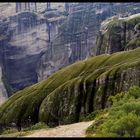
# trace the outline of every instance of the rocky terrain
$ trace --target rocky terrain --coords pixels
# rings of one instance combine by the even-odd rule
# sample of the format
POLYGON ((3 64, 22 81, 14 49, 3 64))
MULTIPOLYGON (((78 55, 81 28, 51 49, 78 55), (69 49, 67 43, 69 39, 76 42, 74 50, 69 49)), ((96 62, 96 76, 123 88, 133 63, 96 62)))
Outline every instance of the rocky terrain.
POLYGON ((140 15, 139 13, 128 17, 123 18, 113 17, 112 17, 103 22, 101 26, 100 32, 97 38, 97 51, 96 53, 97 55, 106 53, 110 54, 116 52, 127 50, 130 50, 139 47, 140 45, 137 41, 140 39, 138 39, 140 36, 140 15))
MULTIPOLYGON (((1 34, 1 38, 0 42, 1 46, 0 53, 1 51, 1 84, 4 88, 1 88, 1 93, 4 97, 11 96, 14 92, 24 88, 25 87, 32 84, 37 83, 41 79, 38 71, 42 71, 38 67, 38 63, 39 63, 42 56, 47 50, 49 45, 49 37, 48 30, 52 31, 51 32, 51 39, 53 39, 55 34, 57 34, 57 30, 53 29, 56 28, 61 24, 62 20, 64 20, 64 16, 60 16, 63 14, 56 15, 56 11, 51 10, 53 11, 47 12, 51 14, 49 14, 45 16, 42 14, 29 11, 20 11, 22 12, 11 14, 9 17, 9 12, 3 11, 8 16, 7 18, 2 16, 1 19, 0 29, 1 34), (58 17, 59 15, 59 19, 56 18, 53 22, 52 27, 50 30, 48 26, 47 27, 46 21, 49 23, 52 23, 52 18, 58 17), (53 13, 52 17, 50 15, 53 13)), ((8 8, 7 11, 10 10, 8 11, 12 10, 8 8)))
MULTIPOLYGON (((3 3, 1 6, 1 43, 1 55, 2 59, 1 63, 2 75, 1 79, 3 79, 2 82, 7 93, 2 93, 5 97, 10 96, 15 92, 27 86, 47 78, 53 73, 63 67, 73 63, 76 61, 86 59, 92 55, 100 54, 98 49, 101 48, 100 53, 104 47, 96 47, 96 37, 100 29, 101 22, 107 18, 115 15, 120 16, 125 16, 134 14, 140 12, 139 4, 133 3, 131 5, 127 3, 122 4, 120 3, 112 3, 114 4, 106 3, 95 3, 83 4, 85 3, 70 4, 70 8, 68 13, 65 11, 63 6, 55 7, 55 6, 50 10, 45 11, 45 5, 42 3, 38 4, 37 8, 37 12, 31 11, 33 10, 27 11, 22 10, 21 12, 16 13, 15 8, 15 4, 7 3, 3 3)), ((131 27, 129 31, 133 30, 131 27)))
POLYGON ((10 126, 14 123, 18 127, 25 127, 40 121, 45 123, 50 126, 55 126, 61 124, 67 124, 76 122, 80 121, 83 117, 92 112, 97 110, 106 108, 109 104, 108 105, 107 99, 110 95, 114 95, 122 91, 127 91, 130 86, 135 85, 139 85, 139 78, 140 48, 131 51, 125 52, 115 53, 111 55, 106 54, 97 56, 84 61, 80 61, 61 70, 57 72, 51 76, 46 80, 44 80, 36 84, 19 91, 9 98, 0 108, 0 123, 2 128, 6 126, 10 126))
POLYGON ((69 13, 62 12, 55 10, 47 10, 43 11, 43 14, 29 11, 20 12, 6 19, 1 19, 0 38, 0 43, 2 47, 0 48, 1 58, 0 64, 1 68, 0 74, 1 78, 0 83, 1 88, 0 97, 3 100, 10 96, 10 97, 0 108, 0 127, 1 131, 7 127, 16 127, 19 129, 30 126, 39 122, 45 122, 49 127, 79 122, 89 114, 98 110, 105 109, 111 105, 108 99, 111 95, 115 95, 120 92, 127 91, 129 87, 135 85, 140 86, 139 72, 140 56, 140 29, 140 18, 138 4, 133 3, 130 5, 125 2, 123 6, 119 3, 112 4, 108 3, 104 3, 94 4, 90 3, 88 4, 79 4, 71 5, 69 13))

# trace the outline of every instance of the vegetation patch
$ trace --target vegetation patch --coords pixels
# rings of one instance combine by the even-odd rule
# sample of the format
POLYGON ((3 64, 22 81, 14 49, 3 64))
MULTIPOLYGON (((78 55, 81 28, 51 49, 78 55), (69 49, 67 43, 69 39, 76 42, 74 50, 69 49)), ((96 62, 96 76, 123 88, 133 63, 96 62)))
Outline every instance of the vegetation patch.
POLYGON ((23 128, 22 131, 28 131, 41 129, 45 129, 49 128, 45 123, 41 122, 37 123, 36 124, 26 128, 23 128))
POLYGON ((13 128, 5 129, 0 136, 1 137, 18 137, 25 136, 32 133, 36 130, 43 129, 49 129, 49 128, 45 123, 41 122, 40 122, 36 124, 26 128, 22 128, 22 129, 23 130, 19 131, 15 128, 13 128))
POLYGON ((94 137, 140 137, 140 88, 136 86, 132 86, 128 91, 129 92, 124 92, 120 93, 115 96, 110 96, 110 98, 108 99, 112 104, 112 106, 104 111, 104 114, 98 114, 98 117, 92 118, 96 120, 95 121, 86 131, 87 135, 87 136, 94 137))
POLYGON ((132 47, 137 48, 135 47, 140 47, 140 36, 135 38, 131 40, 130 40, 126 46, 126 48, 132 47))

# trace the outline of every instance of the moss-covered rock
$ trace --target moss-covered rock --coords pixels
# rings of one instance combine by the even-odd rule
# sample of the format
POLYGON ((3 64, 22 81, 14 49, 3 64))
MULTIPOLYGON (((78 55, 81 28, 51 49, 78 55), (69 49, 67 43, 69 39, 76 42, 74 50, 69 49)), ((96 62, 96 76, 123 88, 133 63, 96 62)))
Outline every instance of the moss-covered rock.
POLYGON ((140 47, 140 36, 137 37, 131 40, 127 43, 126 48, 130 48, 130 47, 134 49, 135 48, 140 47))
POLYGON ((103 22, 101 28, 100 33, 97 38, 96 43, 97 50, 96 54, 111 53, 109 54, 120 51, 133 49, 139 47, 139 43, 135 41, 139 35, 139 28, 140 20, 140 16, 139 14, 135 14, 137 15, 134 15, 124 18, 113 17, 103 22))
POLYGON ((106 55, 106 54, 90 58, 84 61, 80 61, 60 70, 48 78, 48 79, 26 88, 16 93, 7 100, 0 108, 0 123, 1 127, 12 125, 14 123, 20 127, 25 127, 29 125, 34 124, 38 122, 44 122, 50 125, 66 124, 79 121, 85 116, 91 112, 110 106, 109 102, 107 100, 110 95, 114 95, 119 92, 128 90, 129 87, 133 85, 139 85, 140 77, 140 48, 131 51, 121 52, 115 53, 111 55, 106 55))

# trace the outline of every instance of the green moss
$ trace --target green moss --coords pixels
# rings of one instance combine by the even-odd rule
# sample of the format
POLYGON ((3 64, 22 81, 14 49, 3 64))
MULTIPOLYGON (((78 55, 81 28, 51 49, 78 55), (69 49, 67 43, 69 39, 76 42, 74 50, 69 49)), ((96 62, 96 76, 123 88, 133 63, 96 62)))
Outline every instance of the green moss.
POLYGON ((45 129, 49 128, 45 123, 41 122, 40 122, 36 124, 31 126, 32 127, 28 127, 21 130, 23 131, 29 131, 41 129, 45 129))
POLYGON ((94 109, 101 109, 101 104, 103 100, 104 95, 106 99, 110 94, 116 94, 116 90, 114 93, 110 93, 111 89, 113 89, 114 83, 108 82, 107 86, 110 88, 105 91, 106 86, 105 87, 106 82, 101 82, 96 85, 91 84, 95 81, 104 81, 107 77, 114 76, 116 73, 120 75, 123 70, 127 70, 129 68, 135 68, 139 67, 140 63, 140 48, 125 52, 121 52, 110 55, 102 55, 87 59, 89 60, 80 61, 64 68, 55 73, 46 80, 44 80, 36 84, 19 91, 9 98, 0 108, 0 124, 8 124, 12 122, 19 123, 23 125, 34 124, 40 121, 43 122, 51 122, 55 121, 69 123, 72 121, 74 122, 79 121, 80 114, 86 114, 94 110, 90 110, 89 103, 91 102, 91 98, 93 98, 93 103, 94 109), (92 85, 88 87, 87 85, 92 85))
POLYGON ((140 31, 140 23, 139 23, 135 25, 135 29, 136 31, 140 31))
POLYGON ((137 48, 135 47, 140 47, 140 37, 137 37, 129 41, 125 47, 126 48, 133 47, 137 48))
POLYGON ((139 23, 140 23, 140 17, 139 16, 135 16, 137 17, 134 17, 130 19, 128 17, 128 20, 126 20, 128 24, 129 22, 129 26, 133 27, 133 29, 135 25, 139 23))

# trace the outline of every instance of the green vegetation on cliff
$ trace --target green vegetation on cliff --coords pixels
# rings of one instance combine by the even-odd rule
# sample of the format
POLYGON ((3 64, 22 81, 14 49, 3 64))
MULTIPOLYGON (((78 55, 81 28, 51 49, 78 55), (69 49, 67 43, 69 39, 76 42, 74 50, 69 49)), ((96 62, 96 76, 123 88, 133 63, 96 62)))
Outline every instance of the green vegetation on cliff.
POLYGON ((133 49, 139 47, 139 37, 136 36, 139 35, 140 31, 139 29, 140 19, 140 14, 137 14, 127 17, 124 18, 112 17, 106 20, 102 23, 101 29, 101 33, 98 35, 96 43, 97 47, 97 52, 98 56, 100 54, 109 53, 109 54, 120 51, 133 49))
POLYGON ((140 137, 140 88, 136 86, 132 86, 128 91, 129 92, 122 92, 118 94, 115 96, 110 96, 109 100, 114 103, 113 104, 110 108, 108 108, 103 111, 96 114, 97 117, 91 117, 91 115, 89 115, 90 117, 90 119, 95 119, 95 122, 88 128, 86 132, 88 137, 140 137))
POLYGON ((51 76, 46 80, 40 82, 36 84, 19 91, 9 98, 0 108, 0 123, 1 127, 9 125, 13 123, 18 124, 16 125, 24 127, 40 122, 44 122, 50 125, 55 125, 71 123, 80 121, 83 117, 92 112, 110 106, 109 102, 107 100, 110 95, 114 95, 121 91, 126 91, 130 86, 135 85, 139 85, 140 75, 139 69, 140 63, 140 48, 131 51, 115 53, 111 55, 106 54, 90 58, 88 60, 80 61, 60 70, 51 76))
POLYGON ((130 40, 126 46, 126 48, 132 47, 137 48, 135 47, 140 47, 140 36, 139 36, 135 38, 131 40, 130 40))

